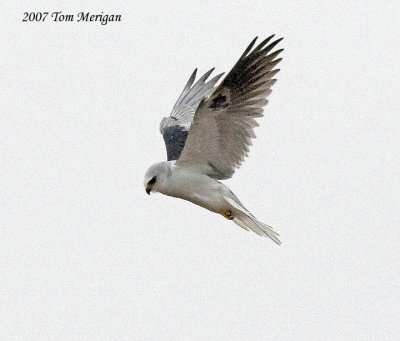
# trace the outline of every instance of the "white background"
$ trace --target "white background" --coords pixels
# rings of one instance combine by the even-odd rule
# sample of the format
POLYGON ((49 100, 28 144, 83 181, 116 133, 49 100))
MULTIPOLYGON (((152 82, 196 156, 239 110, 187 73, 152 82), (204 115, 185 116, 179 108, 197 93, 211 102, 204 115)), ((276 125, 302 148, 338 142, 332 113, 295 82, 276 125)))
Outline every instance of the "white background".
POLYGON ((0 340, 398 340, 400 332, 400 260, 399 153, 400 2, 394 1, 277 1, 122 2, 71 1, 56 5, 54 1, 9 2, 1 4, 0 144, 0 340), (165 149, 157 124, 168 114, 195 66, 202 73, 215 66, 217 72, 228 71, 256 34, 263 38, 273 33, 286 37, 281 44, 285 49, 279 75, 248 160, 228 184, 249 209, 263 221, 277 228, 284 244, 280 247, 188 202, 159 195, 146 196, 142 183, 145 170, 154 162, 165 160, 165 149), (61 11, 66 14, 84 11, 122 14, 122 22, 103 26, 98 23, 21 23, 24 11, 61 11))

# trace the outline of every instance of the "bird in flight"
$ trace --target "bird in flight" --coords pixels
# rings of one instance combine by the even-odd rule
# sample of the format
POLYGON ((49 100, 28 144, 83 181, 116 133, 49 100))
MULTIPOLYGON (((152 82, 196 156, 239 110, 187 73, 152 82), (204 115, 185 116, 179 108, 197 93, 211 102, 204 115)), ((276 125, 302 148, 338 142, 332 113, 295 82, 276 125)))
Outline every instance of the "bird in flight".
POLYGON ((207 81, 214 68, 207 72, 195 83, 197 68, 192 74, 173 108, 169 117, 163 118, 160 124, 160 130, 165 142, 168 160, 154 164, 146 172, 144 182, 146 193, 159 192, 165 195, 183 199, 219 214, 235 223, 246 230, 251 230, 259 235, 268 237, 280 245, 279 234, 269 226, 261 222, 252 215, 229 188, 218 180, 229 179, 240 166, 248 154, 251 139, 255 137, 253 130, 258 124, 254 118, 263 117, 263 107, 268 103, 267 98, 271 92, 271 88, 276 81, 274 77, 279 70, 275 68, 282 58, 277 58, 283 49, 273 51, 275 47, 283 38, 275 40, 273 35, 260 42, 254 49, 257 37, 251 42, 232 69, 217 87, 216 85, 223 73, 207 81))

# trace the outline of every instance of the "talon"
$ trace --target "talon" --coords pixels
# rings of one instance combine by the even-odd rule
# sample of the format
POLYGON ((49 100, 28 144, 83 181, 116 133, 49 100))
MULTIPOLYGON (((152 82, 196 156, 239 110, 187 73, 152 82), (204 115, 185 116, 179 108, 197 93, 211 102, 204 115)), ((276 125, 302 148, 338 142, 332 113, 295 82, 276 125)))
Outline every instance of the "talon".
POLYGON ((222 215, 227 219, 229 220, 233 220, 234 218, 234 216, 233 216, 231 211, 229 210, 223 210, 219 213, 222 215))

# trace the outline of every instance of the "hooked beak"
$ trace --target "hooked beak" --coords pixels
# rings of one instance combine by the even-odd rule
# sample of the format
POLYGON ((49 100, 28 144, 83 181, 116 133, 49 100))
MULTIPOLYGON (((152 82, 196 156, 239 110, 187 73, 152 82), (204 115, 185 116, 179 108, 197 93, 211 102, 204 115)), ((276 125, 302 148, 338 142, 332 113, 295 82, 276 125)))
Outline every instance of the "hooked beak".
POLYGON ((152 188, 149 186, 147 186, 146 188, 146 192, 149 196, 152 188))

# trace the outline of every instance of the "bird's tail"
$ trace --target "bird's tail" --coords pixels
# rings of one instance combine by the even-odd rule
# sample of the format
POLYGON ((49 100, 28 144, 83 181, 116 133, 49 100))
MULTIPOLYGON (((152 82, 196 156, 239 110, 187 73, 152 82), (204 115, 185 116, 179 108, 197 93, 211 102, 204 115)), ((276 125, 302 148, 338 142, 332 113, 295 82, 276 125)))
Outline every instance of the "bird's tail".
POLYGON ((251 230, 261 236, 266 236, 273 240, 276 244, 280 245, 281 243, 278 238, 279 234, 273 230, 273 228, 259 221, 249 212, 242 206, 232 199, 224 196, 225 200, 232 206, 233 210, 233 222, 241 227, 246 230, 251 230))

